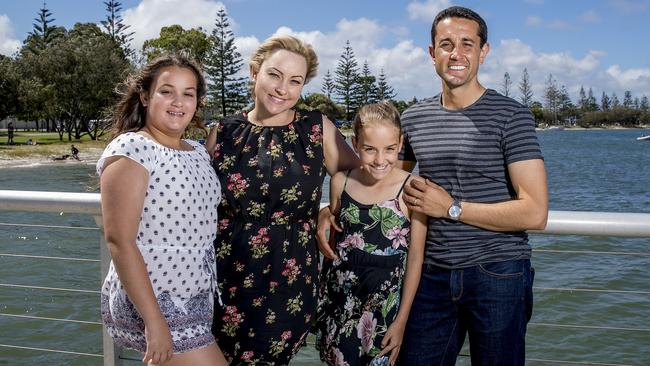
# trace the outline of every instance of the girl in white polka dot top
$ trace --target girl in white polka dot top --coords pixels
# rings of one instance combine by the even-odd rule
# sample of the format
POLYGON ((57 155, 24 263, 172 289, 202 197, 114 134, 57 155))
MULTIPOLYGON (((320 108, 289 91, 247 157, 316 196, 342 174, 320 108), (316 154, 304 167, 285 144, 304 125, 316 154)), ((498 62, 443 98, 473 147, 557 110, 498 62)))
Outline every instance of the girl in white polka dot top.
POLYGON ((96 165, 100 180, 104 234, 113 259, 102 289, 101 306, 103 321, 116 344, 143 352, 143 363, 167 365, 228 365, 211 334, 216 276, 213 242, 217 227, 217 206, 220 200, 220 185, 205 148, 197 142, 180 138, 191 121, 201 123, 197 112, 205 95, 206 87, 200 68, 184 55, 160 56, 125 82, 122 98, 116 107, 112 139, 96 165))

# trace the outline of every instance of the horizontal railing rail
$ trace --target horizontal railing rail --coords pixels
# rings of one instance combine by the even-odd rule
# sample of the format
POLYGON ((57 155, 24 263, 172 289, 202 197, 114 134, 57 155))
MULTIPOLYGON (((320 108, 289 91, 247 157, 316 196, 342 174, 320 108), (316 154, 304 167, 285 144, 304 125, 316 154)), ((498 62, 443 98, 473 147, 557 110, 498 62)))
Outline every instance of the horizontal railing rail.
MULTIPOLYGON (((532 232, 541 234, 560 235, 611 236, 628 237, 650 237, 650 213, 627 213, 572 211, 559 211, 551 210, 548 214, 548 221, 546 229, 532 232)), ((93 215, 96 225, 101 229, 101 204, 100 195, 96 193, 80 193, 0 190, 0 211, 54 212, 59 213, 76 213, 93 215)), ((103 339, 103 355, 14 345, 0 344, 1 348, 33 350, 80 355, 104 358, 104 365, 122 365, 124 360, 132 360, 128 357, 122 357, 110 338, 104 330, 103 339)), ((613 327, 570 324, 530 323, 532 326, 584 329, 594 329, 645 332, 650 332, 650 329, 639 327, 613 327)), ((624 294, 650 295, 650 291, 641 291, 606 289, 533 287, 539 291, 598 292, 624 294)), ((650 252, 615 252, 597 251, 533 249, 538 252, 632 256, 650 256, 650 252)), ((47 291, 63 291, 93 294, 98 294, 99 290, 89 290, 71 289, 22 284, 0 283, 0 288, 22 288, 47 291)), ((0 317, 5 317, 21 319, 79 323, 100 326, 101 322, 31 316, 18 314, 0 313, 0 317)), ((19 257, 33 259, 84 261, 96 262, 98 259, 82 258, 52 257, 9 253, 0 253, 0 257, 19 257)), ((97 230, 98 228, 5 223, 0 222, 0 226, 39 227, 57 229, 80 230, 97 230)), ((102 270, 101 279, 105 276, 111 258, 102 237, 100 240, 100 258, 102 270)), ((606 365, 606 363, 553 360, 544 360, 531 358, 527 361, 550 362, 561 364, 606 365)))

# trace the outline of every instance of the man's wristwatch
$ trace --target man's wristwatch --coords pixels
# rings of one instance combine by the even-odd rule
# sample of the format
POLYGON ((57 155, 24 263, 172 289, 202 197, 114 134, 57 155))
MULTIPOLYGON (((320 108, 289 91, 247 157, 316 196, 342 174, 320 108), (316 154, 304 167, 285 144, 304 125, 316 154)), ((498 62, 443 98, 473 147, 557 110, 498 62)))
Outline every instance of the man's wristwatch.
POLYGON ((453 220, 458 221, 460 216, 462 212, 461 204, 460 200, 456 199, 455 198, 451 206, 449 207, 448 212, 449 217, 453 220))

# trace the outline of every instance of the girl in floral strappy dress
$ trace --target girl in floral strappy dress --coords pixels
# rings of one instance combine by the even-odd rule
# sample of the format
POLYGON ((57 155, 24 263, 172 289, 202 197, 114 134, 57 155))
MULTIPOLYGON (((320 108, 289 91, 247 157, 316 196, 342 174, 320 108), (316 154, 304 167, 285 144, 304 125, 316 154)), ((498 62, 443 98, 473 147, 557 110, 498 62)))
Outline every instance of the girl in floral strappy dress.
POLYGON ((222 183, 223 201, 219 208, 219 233, 215 243, 219 282, 224 308, 215 308, 213 332, 219 345, 231 364, 286 365, 304 343, 316 311, 318 254, 315 233, 323 180, 326 173, 332 174, 358 165, 358 160, 332 122, 317 111, 301 112, 293 109, 305 84, 315 75, 317 65, 316 56, 311 46, 293 37, 279 36, 264 41, 253 55, 250 64, 255 106, 249 113, 226 118, 211 131, 207 144, 212 151, 214 167, 222 183))
POLYGON ((337 231, 335 248, 329 253, 333 260, 325 260, 322 273, 317 326, 321 359, 330 365, 394 365, 399 352, 406 322, 419 281, 423 260, 426 231, 426 216, 408 210, 402 199, 402 188, 410 179, 420 179, 394 166, 402 144, 398 113, 389 102, 364 106, 355 117, 353 145, 361 160, 361 167, 334 175, 330 183, 330 210, 340 221, 340 226, 334 222, 334 227, 337 231))

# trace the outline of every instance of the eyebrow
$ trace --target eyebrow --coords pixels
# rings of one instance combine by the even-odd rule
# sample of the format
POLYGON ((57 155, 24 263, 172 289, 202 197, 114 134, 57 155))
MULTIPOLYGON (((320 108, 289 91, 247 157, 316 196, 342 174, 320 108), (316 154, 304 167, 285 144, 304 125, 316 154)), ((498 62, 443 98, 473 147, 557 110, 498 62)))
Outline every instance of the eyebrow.
MULTIPOLYGON (((280 70, 274 67, 270 67, 269 69, 271 69, 283 75, 285 74, 280 70)), ((301 75, 295 75, 291 77, 298 77, 302 79, 303 79, 305 78, 301 75)))
MULTIPOLYGON (((166 87, 176 88, 175 86, 171 84, 166 83, 161 85, 160 84, 159 88, 166 87)), ((185 88, 185 90, 196 90, 197 88, 193 86, 191 87, 185 88)))

